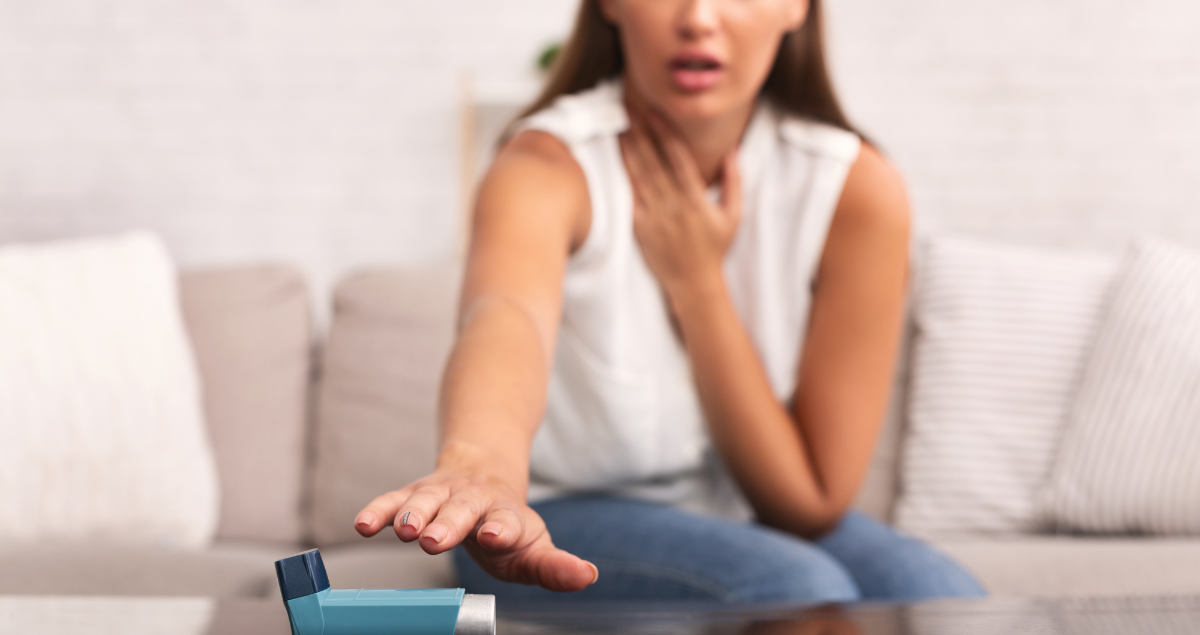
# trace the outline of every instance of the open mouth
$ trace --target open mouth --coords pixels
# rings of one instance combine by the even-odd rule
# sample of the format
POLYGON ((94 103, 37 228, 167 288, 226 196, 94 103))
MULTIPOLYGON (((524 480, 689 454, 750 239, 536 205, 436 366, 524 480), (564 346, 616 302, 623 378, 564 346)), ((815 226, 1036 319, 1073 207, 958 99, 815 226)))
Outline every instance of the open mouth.
POLYGON ((716 70, 720 68, 720 64, 714 60, 698 59, 687 59, 683 60, 673 60, 670 67, 674 70, 692 70, 697 71, 712 70, 716 70))
POLYGON ((703 54, 684 54, 672 58, 669 63, 672 80, 676 88, 684 92, 697 92, 709 89, 716 85, 719 81, 723 70, 722 65, 717 59, 703 54))

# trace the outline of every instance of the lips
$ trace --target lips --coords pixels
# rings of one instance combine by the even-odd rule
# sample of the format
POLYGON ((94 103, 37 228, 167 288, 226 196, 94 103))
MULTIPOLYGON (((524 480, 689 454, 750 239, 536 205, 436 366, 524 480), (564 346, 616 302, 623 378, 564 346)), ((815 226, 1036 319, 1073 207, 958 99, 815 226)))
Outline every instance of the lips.
POLYGON ((685 92, 700 92, 711 88, 717 84, 723 73, 723 64, 716 56, 703 51, 686 51, 672 57, 669 62, 669 67, 673 81, 676 87, 685 92))

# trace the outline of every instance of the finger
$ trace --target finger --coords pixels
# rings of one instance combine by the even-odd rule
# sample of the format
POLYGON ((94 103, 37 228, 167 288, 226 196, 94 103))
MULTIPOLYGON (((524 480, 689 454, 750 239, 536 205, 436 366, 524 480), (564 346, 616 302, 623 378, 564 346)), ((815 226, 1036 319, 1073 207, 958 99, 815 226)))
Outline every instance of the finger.
POLYGON ((365 506, 355 517, 355 528, 362 536, 369 537, 374 535, 385 526, 391 524, 401 504, 410 496, 411 490, 407 487, 378 496, 365 506))
POLYGON ((530 572, 539 585, 550 590, 566 592, 580 590, 596 582, 599 576, 598 568, 593 564, 563 550, 551 546, 531 557, 529 561, 532 568, 530 572))
POLYGON ((723 168, 721 202, 722 207, 734 222, 740 220, 742 209, 742 183, 740 171, 738 164, 738 154, 736 148, 726 155, 723 168))
POLYGON ((442 505, 436 514, 420 534, 419 546, 428 553, 437 554, 449 550, 463 541, 477 526, 486 509, 490 507, 491 501, 484 499, 478 490, 468 489, 463 493, 453 496, 442 505))
POLYGON ((524 532, 525 526, 516 510, 508 507, 494 507, 485 514, 476 535, 476 540, 485 549, 498 551, 508 549, 515 545, 524 532))
POLYGON ((428 522, 437 515, 439 509, 450 498, 450 491, 448 487, 443 485, 418 487, 413 493, 401 506, 394 520, 393 526, 396 534, 402 541, 407 542, 417 539, 428 522))
POLYGON ((666 119, 657 113, 652 113, 649 122, 660 147, 670 173, 675 179, 677 184, 691 195, 702 195, 706 189, 702 177, 690 150, 671 126, 666 119))

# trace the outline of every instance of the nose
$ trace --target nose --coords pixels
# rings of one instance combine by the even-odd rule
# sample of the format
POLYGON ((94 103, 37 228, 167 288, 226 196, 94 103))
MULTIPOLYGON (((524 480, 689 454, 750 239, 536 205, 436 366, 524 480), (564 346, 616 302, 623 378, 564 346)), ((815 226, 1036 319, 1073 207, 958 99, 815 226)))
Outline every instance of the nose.
POLYGON ((718 24, 718 14, 715 0, 683 0, 678 17, 678 25, 681 35, 687 39, 699 39, 712 34, 716 31, 718 24))

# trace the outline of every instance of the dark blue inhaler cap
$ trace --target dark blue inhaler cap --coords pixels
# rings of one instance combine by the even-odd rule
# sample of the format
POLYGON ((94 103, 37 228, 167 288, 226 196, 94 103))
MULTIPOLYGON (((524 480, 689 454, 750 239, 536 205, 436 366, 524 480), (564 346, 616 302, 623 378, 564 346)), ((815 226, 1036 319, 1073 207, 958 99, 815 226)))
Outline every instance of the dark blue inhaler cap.
POLYGON ((274 562, 284 602, 311 594, 330 588, 330 583, 319 550, 314 548, 310 550, 278 560, 274 562))

